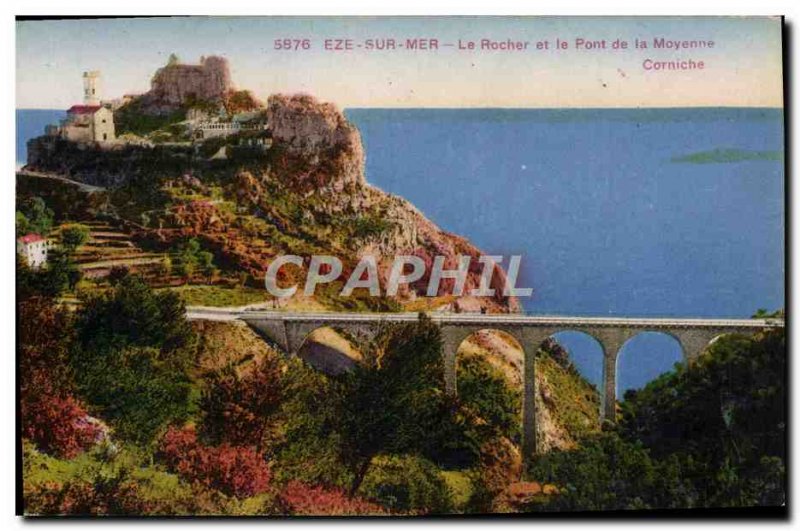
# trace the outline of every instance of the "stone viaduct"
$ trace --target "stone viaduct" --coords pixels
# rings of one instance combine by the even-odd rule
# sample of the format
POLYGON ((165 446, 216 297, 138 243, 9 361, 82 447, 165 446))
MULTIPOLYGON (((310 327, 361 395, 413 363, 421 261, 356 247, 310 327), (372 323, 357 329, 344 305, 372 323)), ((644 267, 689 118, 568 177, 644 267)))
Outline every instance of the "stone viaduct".
MULTIPOLYGON (((614 422, 616 413, 617 387, 616 380, 618 355, 626 341, 642 332, 660 332, 673 337, 680 344, 685 361, 691 362, 702 354, 705 348, 722 335, 735 334, 751 335, 761 330, 784 327, 784 321, 777 319, 628 318, 545 316, 534 316, 518 314, 471 314, 429 313, 429 317, 441 328, 447 392, 457 393, 456 369, 457 355, 460 346, 468 337, 481 330, 499 330, 511 335, 519 344, 523 352, 523 455, 527 460, 535 454, 535 377, 533 379, 535 354, 546 339, 560 332, 582 332, 594 338, 603 350, 603 375, 601 389, 601 417, 614 422)), ((271 341, 289 355, 296 355, 311 332, 322 327, 338 328, 355 335, 370 336, 383 323, 417 321, 418 315, 411 313, 372 314, 360 313, 296 313, 272 311, 238 311, 219 309, 189 307, 187 311, 188 319, 243 320, 260 335, 271 341)))

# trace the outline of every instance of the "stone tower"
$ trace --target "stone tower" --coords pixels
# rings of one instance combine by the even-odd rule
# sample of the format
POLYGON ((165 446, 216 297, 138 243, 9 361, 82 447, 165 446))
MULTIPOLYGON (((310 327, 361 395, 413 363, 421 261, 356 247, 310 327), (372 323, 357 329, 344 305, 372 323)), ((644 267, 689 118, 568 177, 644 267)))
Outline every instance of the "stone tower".
POLYGON ((88 71, 83 73, 84 95, 84 104, 87 105, 95 106, 100 104, 100 96, 99 85, 100 71, 88 71))

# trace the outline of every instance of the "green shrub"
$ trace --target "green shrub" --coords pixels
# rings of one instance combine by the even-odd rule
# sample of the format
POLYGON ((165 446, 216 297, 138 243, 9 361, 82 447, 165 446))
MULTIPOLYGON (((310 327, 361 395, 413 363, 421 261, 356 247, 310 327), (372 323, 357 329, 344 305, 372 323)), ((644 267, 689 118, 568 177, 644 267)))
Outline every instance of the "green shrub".
POLYGON ((519 442, 521 433, 521 390, 511 387, 502 372, 480 356, 471 355, 459 357, 457 372, 458 392, 459 400, 479 418, 487 423, 500 434, 514 441, 519 442))
POLYGON ((393 512, 408 513, 446 513, 452 510, 451 494, 447 484, 434 464, 424 458, 413 456, 378 456, 373 461, 371 468, 358 492, 360 496, 377 502, 393 512))
POLYGON ((186 119, 186 110, 181 108, 166 114, 151 114, 145 113, 141 98, 137 98, 115 111, 114 118, 116 132, 118 136, 128 133, 142 136, 175 123, 180 122, 186 119))

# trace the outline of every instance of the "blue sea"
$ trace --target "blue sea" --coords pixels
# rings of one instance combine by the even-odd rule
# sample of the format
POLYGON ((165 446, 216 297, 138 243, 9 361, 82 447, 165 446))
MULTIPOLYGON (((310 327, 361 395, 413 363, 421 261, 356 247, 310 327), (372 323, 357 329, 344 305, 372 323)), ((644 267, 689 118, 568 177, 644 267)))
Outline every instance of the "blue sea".
MULTIPOLYGON (((467 237, 487 254, 523 255, 521 285, 534 287, 534 297, 523 301, 527 311, 545 314, 638 316, 749 317, 759 308, 776 309, 784 307, 784 175, 782 158, 783 146, 782 110, 708 108, 704 109, 542 110, 516 109, 437 110, 349 109, 346 116, 360 128, 367 156, 367 180, 383 189, 406 198, 443 228, 467 237)), ((619 360, 619 391, 639 387, 681 360, 680 349, 674 339, 661 334, 644 334, 627 342, 619 360)), ((587 378, 598 383, 602 373, 600 346, 585 335, 574 333, 558 336, 587 378)))
MULTIPOLYGON (((405 197, 445 230, 465 236, 488 254, 523 255, 519 286, 534 287, 534 296, 523 301, 526 310, 533 313, 608 316, 750 317, 758 308, 776 309, 784 307, 784 221, 783 116, 781 109, 700 109, 547 110, 511 109, 348 109, 346 115, 361 131, 366 153, 366 180, 386 191, 405 197)), ((619 359, 619 392, 641 386, 682 359, 676 341, 662 334, 643 334, 627 342, 619 359)), ((581 371, 593 382, 599 382, 601 374, 601 347, 580 333, 563 333, 557 338, 571 353, 581 371)), ((64 115, 57 111, 17 111, 17 161, 25 162, 25 141, 64 115)))

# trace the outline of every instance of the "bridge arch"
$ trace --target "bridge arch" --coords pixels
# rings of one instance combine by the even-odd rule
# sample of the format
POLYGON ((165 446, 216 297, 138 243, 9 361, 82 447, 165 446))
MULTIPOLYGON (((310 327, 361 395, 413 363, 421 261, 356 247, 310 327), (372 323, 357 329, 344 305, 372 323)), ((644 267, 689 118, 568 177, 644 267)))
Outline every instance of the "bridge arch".
MULTIPOLYGON (((575 366, 579 374, 597 389, 599 399, 598 412, 601 421, 606 417, 607 407, 605 382, 608 377, 607 371, 609 366, 607 362, 608 354, 614 350, 608 348, 606 339, 601 330, 593 330, 576 326, 555 329, 537 345, 536 350, 549 348, 551 356, 558 364, 563 366, 567 360, 560 358, 559 349, 563 349, 571 364, 575 366), (549 340, 553 342, 557 348, 548 345, 549 340)), ((614 395, 609 399, 611 404, 616 404, 614 395)))
POLYGON ((677 335, 667 330, 640 330, 623 343, 617 356, 615 369, 617 386, 615 393, 618 398, 630 389, 639 389, 662 374, 671 370, 676 363, 686 363, 688 359, 685 348, 677 335), (644 378, 633 379, 627 374, 626 363, 636 363, 638 367, 642 367, 642 360, 644 356, 649 361, 643 365, 647 370, 644 378))
POLYGON ((364 358, 355 342, 348 338, 348 332, 338 327, 322 325, 314 328, 310 331, 299 341, 293 354, 302 359, 314 368, 326 374, 338 375, 351 369, 364 358))
MULTIPOLYGON (((458 374, 459 359, 463 360, 465 357, 485 353, 489 354, 490 363, 503 372, 509 382, 516 386, 521 386, 523 377, 525 349, 520 339, 508 331, 498 328, 490 328, 486 327, 470 333, 460 341, 456 349, 456 369, 458 374)), ((455 391, 458 392, 458 379, 456 379, 455 391)))
POLYGON ((584 378, 597 385, 598 389, 602 388, 603 368, 603 360, 606 354, 606 349, 601 338, 594 335, 589 331, 579 329, 562 328, 549 335, 539 346, 539 349, 547 345, 547 341, 551 340, 567 352, 571 360, 584 378))

